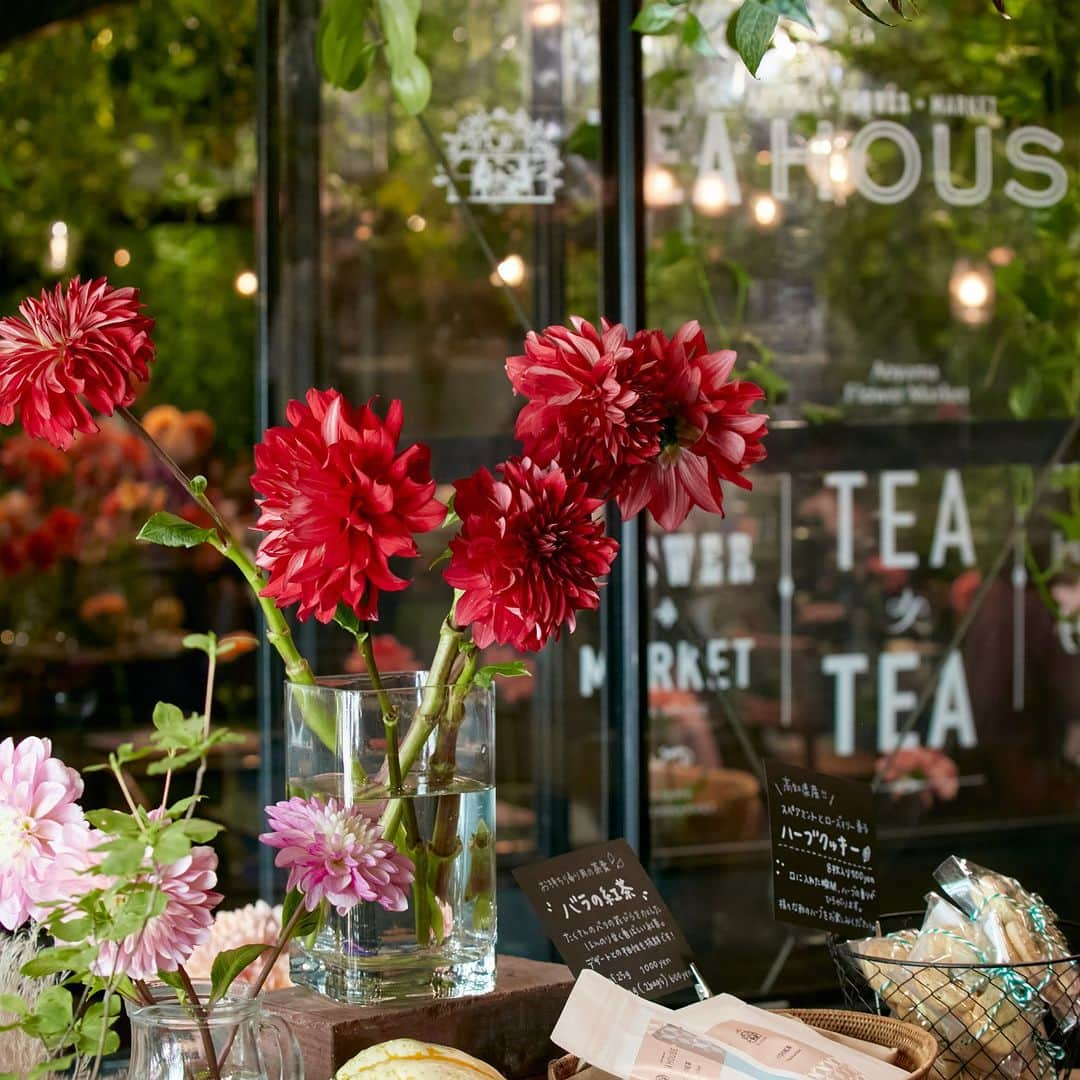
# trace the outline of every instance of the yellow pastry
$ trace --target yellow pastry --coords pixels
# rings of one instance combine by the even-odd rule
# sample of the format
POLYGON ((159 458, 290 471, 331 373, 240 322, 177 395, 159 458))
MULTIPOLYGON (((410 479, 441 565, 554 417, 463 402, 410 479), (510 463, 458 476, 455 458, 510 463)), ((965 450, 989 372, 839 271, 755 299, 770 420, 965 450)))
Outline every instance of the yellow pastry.
POLYGON ((462 1051, 452 1048, 411 1039, 394 1039, 371 1047, 359 1053, 336 1072, 335 1080, 505 1080, 500 1073, 484 1062, 462 1051))

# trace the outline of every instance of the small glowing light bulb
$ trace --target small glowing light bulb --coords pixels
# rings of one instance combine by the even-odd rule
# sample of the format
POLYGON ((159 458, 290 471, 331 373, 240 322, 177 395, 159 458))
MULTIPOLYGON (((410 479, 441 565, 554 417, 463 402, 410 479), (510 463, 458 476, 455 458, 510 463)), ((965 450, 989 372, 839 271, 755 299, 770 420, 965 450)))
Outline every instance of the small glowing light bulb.
POLYGON ((696 180, 692 196, 694 204, 702 213, 709 215, 717 215, 723 212, 728 206, 728 196, 726 184, 722 176, 717 173, 705 173, 696 180))
POLYGON ((524 282, 526 274, 526 264, 520 255, 514 253, 507 256, 498 263, 496 273, 493 277, 497 277, 497 283, 504 284, 515 289, 524 282))
POLYGON ((242 296, 249 297, 255 295, 258 290, 258 279, 255 273, 250 270, 244 270, 239 273, 234 282, 234 287, 237 293, 242 296))
POLYGON ((674 174, 670 169, 659 165, 652 165, 645 169, 643 184, 643 194, 646 205, 652 208, 659 208, 672 206, 681 201, 682 194, 674 174))
POLYGON ((769 227, 777 222, 779 215, 779 208, 775 199, 769 195, 760 195, 753 200, 752 207, 753 216, 758 224, 764 227, 769 227))

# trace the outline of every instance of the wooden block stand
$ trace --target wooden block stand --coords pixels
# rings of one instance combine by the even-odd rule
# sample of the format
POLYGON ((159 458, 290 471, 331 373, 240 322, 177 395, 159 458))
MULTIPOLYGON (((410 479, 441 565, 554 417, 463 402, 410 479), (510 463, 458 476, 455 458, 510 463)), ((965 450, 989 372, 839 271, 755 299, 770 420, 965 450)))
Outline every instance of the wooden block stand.
POLYGON ((330 1080, 336 1069, 361 1050, 389 1039, 406 1037, 456 1047, 491 1064, 510 1080, 544 1076, 550 1059, 562 1055, 548 1039, 574 983, 567 967, 508 956, 498 956, 496 989, 487 995, 454 999, 424 1000, 405 1004, 365 1006, 341 1004, 305 989, 293 988, 266 994, 265 1007, 288 1022, 301 1046, 307 1080, 330 1080))

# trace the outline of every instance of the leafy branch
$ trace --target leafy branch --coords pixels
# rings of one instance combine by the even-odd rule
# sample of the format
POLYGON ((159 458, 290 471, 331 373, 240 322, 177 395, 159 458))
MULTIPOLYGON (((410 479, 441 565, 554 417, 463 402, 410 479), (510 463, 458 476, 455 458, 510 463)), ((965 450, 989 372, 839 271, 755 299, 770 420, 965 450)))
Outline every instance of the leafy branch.
POLYGON ((428 68, 417 52, 417 25, 422 0, 326 0, 320 16, 316 50, 319 66, 326 80, 333 86, 350 91, 360 88, 372 72, 376 58, 381 51, 389 68, 391 88, 396 98, 410 115, 418 115, 428 103, 431 93, 431 78, 428 68))
MULTIPOLYGON (((729 20, 726 35, 728 44, 735 50, 751 73, 756 75, 762 60, 772 43, 781 19, 796 23, 811 31, 816 30, 805 0, 743 0, 742 4, 729 20)), ((633 29, 645 35, 677 35, 683 44, 707 58, 720 55, 701 20, 693 11, 693 0, 655 0, 640 11, 633 24, 633 29)), ((884 26, 892 26, 864 0, 847 0, 851 5, 864 16, 884 26)), ((887 0, 889 7, 902 18, 908 18, 904 0, 887 0)), ((990 0, 998 12, 1007 19, 1005 0, 990 0)), ((907 8, 917 11, 913 0, 906 0, 907 8)))

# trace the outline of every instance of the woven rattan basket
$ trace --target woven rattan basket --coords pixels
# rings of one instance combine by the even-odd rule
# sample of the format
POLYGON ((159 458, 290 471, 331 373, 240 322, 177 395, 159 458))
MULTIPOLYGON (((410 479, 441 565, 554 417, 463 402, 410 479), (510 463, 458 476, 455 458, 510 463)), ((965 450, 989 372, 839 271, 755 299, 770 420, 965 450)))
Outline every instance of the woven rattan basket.
MULTIPOLYGON (((841 1010, 808 1009, 804 1010, 782 1010, 783 1014, 802 1021, 816 1028, 898 1050, 897 1067, 909 1072, 909 1080, 924 1080, 938 1052, 937 1042, 930 1033, 915 1025, 876 1015, 841 1010)), ((548 1080, 569 1080, 587 1066, 571 1054, 549 1063, 548 1080)))

